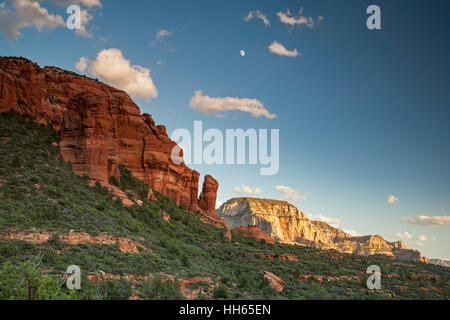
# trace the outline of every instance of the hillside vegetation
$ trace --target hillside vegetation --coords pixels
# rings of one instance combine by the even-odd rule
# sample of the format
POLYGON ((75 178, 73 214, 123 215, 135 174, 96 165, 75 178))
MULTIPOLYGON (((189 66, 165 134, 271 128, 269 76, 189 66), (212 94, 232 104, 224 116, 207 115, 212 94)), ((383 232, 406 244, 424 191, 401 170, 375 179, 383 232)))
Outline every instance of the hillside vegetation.
POLYGON ((12 113, 2 113, 0 120, 0 299, 181 299, 186 298, 213 299, 446 299, 450 297, 450 270, 441 266, 341 254, 299 246, 263 243, 233 234, 231 242, 224 237, 224 230, 201 222, 198 217, 156 192, 157 201, 146 200, 149 187, 133 177, 125 168, 121 168, 121 180, 111 179, 111 184, 117 185, 133 200, 141 200, 143 204, 125 208, 120 200, 99 184, 90 186, 88 177, 81 177, 72 172, 70 163, 63 163, 59 154, 59 136, 55 130, 35 123, 28 117, 12 113), (72 232, 94 236, 106 235, 128 239, 142 245, 136 253, 124 252, 118 244, 86 243, 74 245, 60 240, 72 232), (64 275, 68 266, 76 264, 82 269, 81 291, 70 291, 65 288, 64 275), (382 273, 382 290, 372 291, 366 288, 366 268, 374 264, 380 266, 382 273), (34 243, 28 239, 11 239, 11 235, 31 230, 52 233, 49 241, 34 243), (278 292, 264 278, 264 271, 269 271, 285 281, 284 291, 278 292), (296 257, 298 261, 280 259, 284 254, 296 257), (28 290, 30 282, 33 291, 28 290))

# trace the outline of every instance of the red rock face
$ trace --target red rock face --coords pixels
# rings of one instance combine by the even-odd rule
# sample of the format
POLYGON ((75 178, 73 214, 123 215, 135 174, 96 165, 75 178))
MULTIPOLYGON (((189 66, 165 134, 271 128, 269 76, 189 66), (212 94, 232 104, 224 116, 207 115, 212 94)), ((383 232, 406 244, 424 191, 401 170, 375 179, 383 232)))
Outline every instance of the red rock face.
POLYGON ((216 216, 216 212, 215 209, 217 192, 219 184, 212 176, 206 175, 204 181, 201 194, 200 195, 198 204, 201 210, 210 215, 216 216))
POLYGON ((101 83, 55 67, 46 67, 42 69, 37 65, 25 59, 0 58, 0 112, 14 110, 23 114, 29 114, 39 123, 51 126, 61 132, 60 150, 64 161, 71 162, 73 170, 80 175, 87 175, 93 180, 108 186, 110 175, 119 178, 118 164, 130 170, 136 177, 177 203, 183 205, 193 212, 201 211, 215 216, 215 202, 218 183, 207 175, 199 206, 198 195, 198 185, 199 173, 188 168, 184 163, 174 164, 171 160, 171 152, 176 143, 169 138, 163 125, 157 126, 151 116, 147 114, 141 115, 139 108, 126 93, 101 83))
POLYGON ((256 239, 257 240, 264 240, 268 243, 273 244, 275 243, 275 240, 267 234, 262 231, 256 226, 252 226, 246 227, 242 226, 234 229, 232 230, 235 232, 245 237, 251 237, 256 239))
POLYGON ((284 289, 285 283, 284 281, 277 276, 272 273, 268 271, 264 271, 264 278, 268 280, 270 286, 279 292, 280 292, 284 289))

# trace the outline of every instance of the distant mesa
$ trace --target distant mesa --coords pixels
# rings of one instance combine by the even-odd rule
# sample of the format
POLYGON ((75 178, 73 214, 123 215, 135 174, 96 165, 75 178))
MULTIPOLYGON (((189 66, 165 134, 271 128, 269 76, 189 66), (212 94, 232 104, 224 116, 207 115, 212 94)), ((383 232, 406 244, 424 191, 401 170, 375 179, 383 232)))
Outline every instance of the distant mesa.
POLYGON ((377 235, 373 235, 354 237, 339 229, 333 227, 324 222, 309 220, 302 211, 285 201, 244 197, 231 199, 222 205, 217 211, 218 215, 225 220, 231 229, 253 226, 276 241, 281 243, 310 246, 326 250, 333 250, 343 253, 354 254, 366 256, 379 256, 398 259, 417 261, 427 263, 427 258, 423 257, 419 251, 408 249, 402 241, 390 242, 377 235))
POLYGON ((450 267, 450 262, 449 260, 439 259, 429 259, 429 263, 432 264, 433 264, 445 267, 450 267))

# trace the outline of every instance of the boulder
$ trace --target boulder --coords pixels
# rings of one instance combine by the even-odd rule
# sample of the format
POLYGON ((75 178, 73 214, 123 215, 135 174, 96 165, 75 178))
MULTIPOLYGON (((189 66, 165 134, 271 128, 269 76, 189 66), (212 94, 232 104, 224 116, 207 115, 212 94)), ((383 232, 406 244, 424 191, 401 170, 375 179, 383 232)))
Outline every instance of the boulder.
POLYGON ((284 289, 285 283, 284 281, 277 276, 272 273, 268 271, 264 271, 264 278, 268 280, 270 286, 279 292, 280 292, 284 289))

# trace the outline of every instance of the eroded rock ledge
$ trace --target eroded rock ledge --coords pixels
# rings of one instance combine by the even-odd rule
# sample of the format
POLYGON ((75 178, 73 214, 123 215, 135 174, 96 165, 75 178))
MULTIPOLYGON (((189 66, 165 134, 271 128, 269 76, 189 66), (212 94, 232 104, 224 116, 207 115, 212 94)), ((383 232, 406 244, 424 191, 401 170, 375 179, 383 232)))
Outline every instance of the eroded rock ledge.
MULTIPOLYGON (((154 252, 143 245, 135 241, 125 238, 119 237, 115 237, 106 234, 98 236, 93 236, 86 233, 71 232, 64 235, 57 235, 59 240, 60 241, 72 245, 86 244, 91 243, 91 244, 112 245, 118 243, 121 251, 125 253, 139 253, 139 248, 145 251, 154 252)), ((44 231, 32 230, 27 230, 18 232, 13 231, 9 232, 0 232, 0 238, 19 240, 29 242, 36 244, 44 243, 50 241, 54 237, 52 233, 44 231)))

